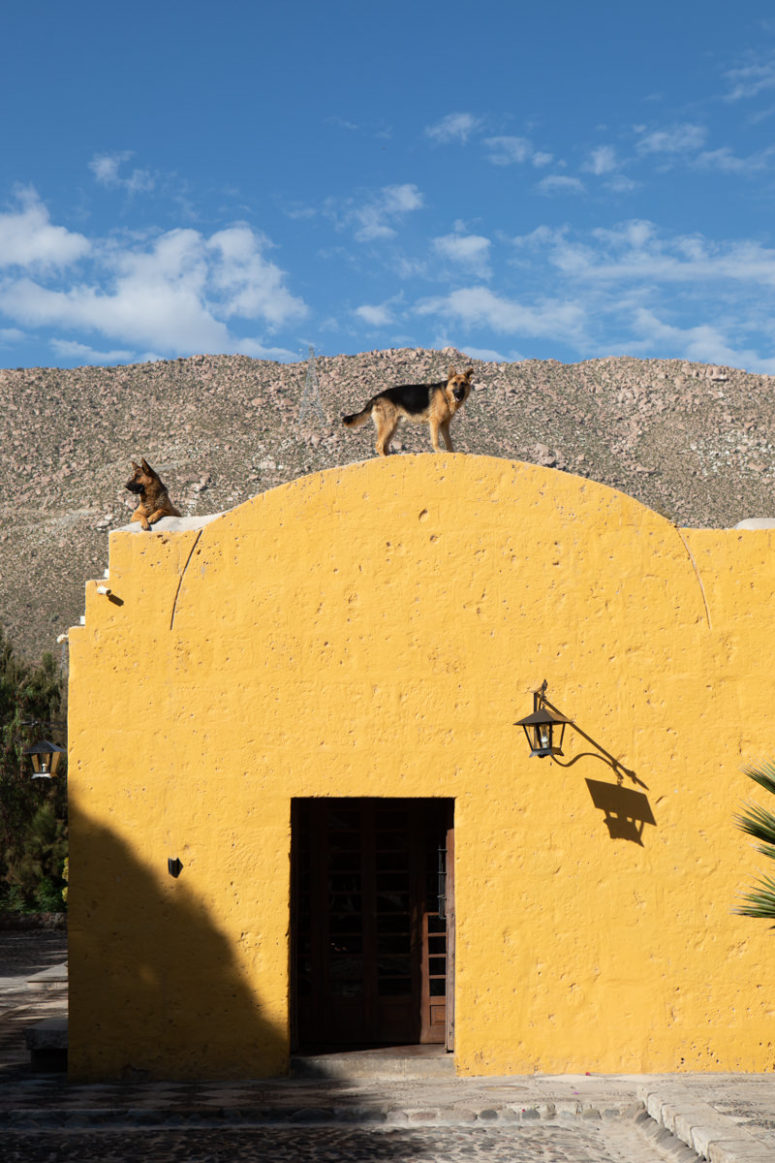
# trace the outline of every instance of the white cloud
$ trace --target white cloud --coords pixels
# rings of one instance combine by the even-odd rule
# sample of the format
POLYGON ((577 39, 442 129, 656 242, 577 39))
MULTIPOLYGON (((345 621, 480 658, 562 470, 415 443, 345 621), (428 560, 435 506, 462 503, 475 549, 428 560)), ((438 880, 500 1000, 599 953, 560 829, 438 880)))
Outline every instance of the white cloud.
POLYGON ((724 173, 751 174, 765 169, 771 164, 775 151, 775 147, 769 147, 747 157, 737 157, 729 147, 722 147, 711 151, 703 151, 694 160, 694 164, 700 168, 724 173))
POLYGON ((474 271, 481 277, 488 277, 490 273, 489 260, 491 242, 488 238, 478 235, 456 232, 432 240, 433 247, 437 254, 450 261, 465 266, 474 271))
MULTIPOLYGON (((730 280, 767 287, 775 285, 775 251, 750 240, 718 243, 699 235, 664 235, 648 220, 631 220, 610 228, 592 230, 583 240, 571 239, 567 231, 532 232, 537 246, 545 244, 548 250, 547 261, 567 275, 588 281, 609 282, 684 282, 721 290, 730 280)), ((515 241, 521 251, 525 248, 523 239, 515 241)))
POLYGON ((556 228, 544 225, 540 225, 527 234, 515 237, 512 241, 514 245, 520 248, 536 249, 542 246, 561 242, 566 236, 568 227, 556 228))
POLYGON ((763 62, 754 61, 728 70, 725 76, 731 87, 726 96, 727 101, 736 101, 755 97, 763 92, 775 89, 775 60, 771 59, 763 62))
POLYGON ((382 200, 385 213, 392 214, 401 214, 421 208, 423 204, 423 198, 417 187, 412 184, 404 184, 385 187, 382 192, 382 200))
POLYGON ((17 192, 18 209, 0 213, 0 267, 17 267, 44 271, 49 269, 66 267, 90 253, 91 245, 84 236, 51 223, 48 211, 32 188, 23 188, 17 192))
POLYGON ((252 358, 269 360, 288 361, 299 361, 299 352, 278 346, 268 346, 258 340, 249 338, 244 338, 234 341, 231 350, 238 354, 246 355, 252 358))
POLYGON ((580 194, 585 192, 585 185, 579 178, 558 174, 553 174, 545 176, 538 184, 537 189, 542 193, 550 195, 557 194, 580 194))
POLYGON ((581 167, 584 172, 589 173, 602 179, 603 187, 615 193, 629 193, 637 188, 637 183, 632 179, 621 172, 623 163, 618 156, 615 147, 608 145, 601 145, 591 150, 586 160, 581 167))
POLYGON ((704 144, 707 137, 707 131, 704 126, 688 123, 682 123, 663 129, 646 132, 645 127, 637 127, 636 132, 640 134, 637 144, 638 151, 643 154, 657 154, 661 153, 678 154, 699 150, 704 144))
POLYGON ((294 318, 302 318, 306 313, 306 308, 301 300, 291 295, 284 286, 284 275, 280 268, 265 259, 261 251, 268 246, 268 240, 243 223, 215 233, 206 243, 207 249, 216 255, 217 260, 210 268, 210 285, 221 293, 221 300, 217 313, 226 317, 263 318, 272 326, 279 326, 294 318))
POLYGON ((149 243, 111 243, 92 249, 89 276, 62 289, 24 274, 0 284, 0 308, 10 320, 28 327, 50 327, 95 333, 123 345, 174 354, 196 351, 268 351, 259 339, 234 336, 224 321, 235 316, 258 322, 271 329, 304 316, 307 306, 285 289, 283 272, 262 256, 267 240, 241 223, 207 237, 194 230, 177 229, 162 234, 149 243))
POLYGON ((470 113, 460 112, 449 114, 433 125, 425 128, 425 134, 432 139, 441 144, 445 144, 456 141, 465 144, 472 133, 476 131, 481 125, 481 120, 470 113))
POLYGON ((326 118, 326 123, 333 125, 348 131, 359 131, 361 128, 360 124, 349 120, 339 116, 334 115, 326 118))
POLYGON ((775 370, 775 327, 775 250, 754 239, 715 240, 698 233, 669 233, 648 220, 631 219, 610 227, 581 231, 544 225, 512 240, 520 279, 535 289, 537 320, 516 309, 512 300, 488 301, 481 290, 469 300, 446 300, 440 305, 468 325, 505 331, 510 324, 517 334, 528 334, 519 329, 532 323, 534 336, 545 334, 559 344, 567 342, 582 355, 628 354, 692 359, 768 372, 775 370), (555 319, 557 303, 576 311, 555 319))
POLYGON ((88 164, 98 183, 107 186, 114 186, 118 184, 118 170, 121 162, 132 156, 127 152, 109 155, 95 155, 88 164))
POLYGON ((76 341, 64 340, 54 338, 50 342, 51 347, 58 356, 68 360, 77 359, 82 361, 84 365, 89 364, 98 365, 129 362, 134 355, 133 351, 122 349, 107 351, 98 351, 86 345, 76 341))
POLYGON ((536 305, 526 305, 496 294, 486 287, 473 286, 458 289, 445 296, 437 297, 420 302, 415 309, 422 315, 435 315, 467 328, 485 326, 502 333, 538 337, 550 336, 565 341, 579 342, 584 338, 585 314, 580 304, 569 301, 546 300, 536 305))
POLYGON ((523 163, 529 159, 533 152, 532 144, 525 138, 513 136, 500 136, 486 139, 484 143, 489 151, 489 160, 494 164, 503 166, 523 163))
POLYGON ((409 258, 404 255, 398 255, 393 257, 392 262, 392 267, 399 278, 403 280, 425 279, 428 274, 428 265, 425 260, 413 258, 409 258))
POLYGON ((507 354, 493 349, 472 347, 468 346, 465 353, 468 358, 485 362, 503 363, 520 361, 523 357, 519 354, 511 353, 507 354))
POLYGON ((126 178, 118 172, 123 163, 129 160, 134 156, 132 151, 120 151, 109 154, 95 155, 89 163, 89 167, 94 175, 97 182, 107 188, 120 188, 131 194, 148 192, 156 186, 156 180, 149 170, 135 168, 126 178))
POLYGON ((612 191, 618 193, 630 193, 638 187, 638 183, 625 175, 620 173, 616 173, 611 176, 605 184, 612 191))
POLYGON ((316 208, 301 205, 297 203, 291 204, 283 204, 282 211, 290 220, 306 220, 313 219, 317 216, 318 212, 316 208))
POLYGON ((537 168, 541 168, 552 162, 553 154, 536 150, 531 141, 525 138, 516 136, 497 136, 485 139, 484 144, 489 151, 488 159, 493 165, 504 166, 528 162, 537 168))
POLYGON ((583 168, 597 176, 607 175, 615 171, 619 165, 614 147, 606 145, 595 148, 592 150, 586 163, 583 168))
POLYGON ((597 228, 592 231, 592 235, 597 241, 621 248, 625 247, 635 250, 641 250, 652 240, 657 237, 657 230, 654 224, 648 220, 638 219, 630 219, 610 228, 597 228))
POLYGON ((87 330, 137 346, 151 346, 160 351, 179 352, 198 350, 215 351, 233 350, 233 343, 226 327, 214 317, 202 300, 202 287, 196 278, 189 277, 174 281, 148 277, 139 271, 119 278, 112 289, 83 285, 64 291, 48 289, 28 279, 22 279, 0 290, 0 306, 8 316, 30 326, 51 326, 87 330))
POLYGON ((396 233, 396 223, 407 214, 423 207, 423 197, 416 185, 409 183, 384 187, 362 206, 349 208, 345 214, 345 220, 355 225, 355 238, 359 241, 372 241, 394 237, 396 233))
POLYGON ((354 314, 370 327, 382 327, 390 325, 394 322, 393 314, 387 304, 381 305, 362 305, 355 309, 354 314))
MULTIPOLYGON (((682 328, 665 323, 651 310, 642 308, 635 311, 632 322, 634 331, 640 334, 648 351, 670 350, 691 361, 709 363, 732 367, 758 367, 763 371, 762 362, 754 350, 731 347, 721 329, 705 324, 682 328)), ((766 362, 771 372, 775 361, 771 360, 766 362)))

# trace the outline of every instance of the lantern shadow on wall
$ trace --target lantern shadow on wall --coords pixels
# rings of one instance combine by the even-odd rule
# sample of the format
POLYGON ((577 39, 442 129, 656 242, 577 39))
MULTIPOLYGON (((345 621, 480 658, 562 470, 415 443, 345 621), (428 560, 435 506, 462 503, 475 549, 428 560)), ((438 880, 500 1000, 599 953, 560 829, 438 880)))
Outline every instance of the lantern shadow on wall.
POLYGON ((585 779, 594 807, 602 810, 611 839, 624 839, 643 846, 643 833, 646 824, 657 826, 647 795, 624 786, 625 777, 641 788, 648 789, 632 770, 627 768, 600 744, 550 702, 546 697, 547 683, 545 679, 542 685, 533 695, 534 703, 533 713, 518 721, 515 725, 522 726, 531 749, 531 757, 548 757, 559 766, 569 768, 583 758, 596 758, 610 767, 616 777, 616 783, 585 779), (563 738, 567 724, 595 749, 579 753, 566 762, 561 762, 563 738))
POLYGON ((643 846, 642 836, 646 824, 657 825, 647 797, 643 793, 615 784, 586 779, 586 783, 595 806, 605 813, 605 820, 611 839, 625 839, 643 846))

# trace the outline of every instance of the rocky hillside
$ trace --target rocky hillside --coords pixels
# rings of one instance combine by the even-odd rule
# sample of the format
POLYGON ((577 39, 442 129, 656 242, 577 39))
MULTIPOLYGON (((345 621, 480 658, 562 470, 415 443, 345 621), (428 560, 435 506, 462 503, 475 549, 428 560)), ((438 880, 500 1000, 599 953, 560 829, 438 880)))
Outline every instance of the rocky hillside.
MULTIPOLYGON (((773 492, 775 433, 775 378, 677 361, 612 358, 570 365, 538 360, 505 365, 470 361, 460 352, 405 349, 316 359, 321 414, 303 408, 308 364, 284 365, 236 356, 205 356, 125 367, 0 370, 0 622, 16 648, 30 659, 55 648, 56 637, 82 614, 84 583, 107 567, 109 529, 127 523, 134 503, 124 488, 133 458, 146 457, 162 476, 180 510, 187 515, 220 512, 298 475, 373 456, 373 426, 345 432, 338 420, 387 384, 441 379, 449 365, 474 365, 475 392, 451 429, 458 451, 531 461, 588 477, 621 489, 685 527, 729 527, 745 517, 775 514, 773 492)), ((429 450, 427 429, 402 426, 393 445, 396 452, 429 450)))

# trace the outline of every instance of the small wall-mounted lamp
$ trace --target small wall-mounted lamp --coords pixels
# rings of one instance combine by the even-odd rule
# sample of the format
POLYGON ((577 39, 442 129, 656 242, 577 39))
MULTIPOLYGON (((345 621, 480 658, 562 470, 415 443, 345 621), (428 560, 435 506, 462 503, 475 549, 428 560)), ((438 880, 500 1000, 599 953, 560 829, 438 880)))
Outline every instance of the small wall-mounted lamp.
MULTIPOLYGON (((22 755, 30 758, 33 769, 32 779, 52 779, 56 774, 61 755, 67 751, 66 747, 62 747, 44 738, 22 750, 22 755)), ((36 720, 25 720, 19 726, 29 729, 40 727, 65 730, 66 726, 63 722, 36 720)))
POLYGON ((533 693, 534 705, 533 713, 514 724, 523 727, 531 750, 530 757, 543 757, 563 754, 561 748, 565 727, 571 720, 557 712, 551 711, 546 704, 547 681, 545 679, 540 688, 533 693))
POLYGON ((23 750, 22 754, 30 758, 33 766, 33 772, 32 779, 50 779, 55 777, 60 757, 65 749, 48 740, 43 739, 23 750))
POLYGON ((96 588, 96 593, 99 595, 106 596, 110 602, 121 607, 125 602, 115 594, 109 586, 101 583, 96 588))

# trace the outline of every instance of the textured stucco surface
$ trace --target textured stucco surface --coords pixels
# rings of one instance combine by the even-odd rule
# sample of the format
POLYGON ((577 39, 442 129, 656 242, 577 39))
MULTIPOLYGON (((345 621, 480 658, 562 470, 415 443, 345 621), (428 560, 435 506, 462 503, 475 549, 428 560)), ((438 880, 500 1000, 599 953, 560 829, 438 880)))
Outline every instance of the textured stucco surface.
POLYGON ((772 753, 775 532, 681 530, 623 494, 561 472, 485 457, 404 455, 315 474, 256 497, 197 530, 111 534, 108 596, 87 584, 85 625, 71 630, 70 749, 70 1058, 73 1077, 107 1077, 144 1070, 158 1077, 269 1075, 285 1070, 288 1055, 290 802, 294 796, 441 796, 455 799, 457 911, 456 1065, 460 1074, 767 1070, 775 1064, 775 967, 770 930, 731 911, 762 864, 732 820, 749 789, 740 767, 772 753), (550 700, 580 728, 567 731, 563 764, 531 758, 516 720, 532 710, 531 693, 546 678, 550 700), (587 780, 639 793, 642 820, 608 827, 587 780), (181 877, 168 876, 167 857, 180 857, 181 877))

